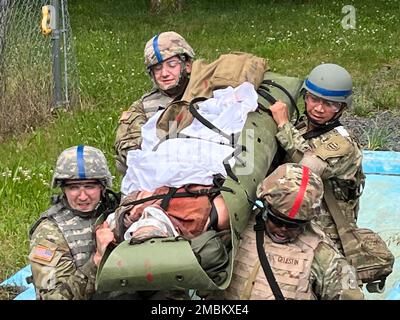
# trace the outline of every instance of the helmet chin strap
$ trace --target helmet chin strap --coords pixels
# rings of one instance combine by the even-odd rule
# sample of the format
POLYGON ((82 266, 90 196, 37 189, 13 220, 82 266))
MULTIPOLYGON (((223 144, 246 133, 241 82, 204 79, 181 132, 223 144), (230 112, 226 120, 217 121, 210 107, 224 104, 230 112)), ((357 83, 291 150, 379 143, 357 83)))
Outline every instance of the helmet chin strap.
POLYGON ((178 80, 174 86, 170 88, 165 90, 161 89, 154 77, 154 75, 152 71, 149 72, 152 80, 155 86, 166 94, 171 97, 178 97, 182 95, 186 88, 189 81, 189 75, 186 70, 186 60, 183 60, 180 56, 181 66, 181 71, 179 75, 179 79, 178 80))
MULTIPOLYGON (((169 96, 173 97, 177 97, 182 95, 186 88, 189 81, 189 76, 187 72, 186 73, 186 68, 183 66, 177 82, 175 86, 166 90, 161 90, 164 92, 169 96)), ((184 65, 184 63, 181 64, 184 65)))
POLYGON ((307 111, 307 108, 305 108, 304 113, 306 116, 308 120, 314 127, 319 128, 327 126, 333 123, 339 119, 341 117, 345 107, 344 105, 333 117, 324 123, 322 124, 315 122, 309 115, 307 111))
POLYGON ((102 197, 93 210, 85 212, 80 211, 71 207, 64 193, 63 193, 60 200, 66 208, 67 208, 73 212, 73 214, 78 215, 79 217, 88 219, 90 218, 97 217, 98 213, 98 210, 102 204, 103 195, 102 197))

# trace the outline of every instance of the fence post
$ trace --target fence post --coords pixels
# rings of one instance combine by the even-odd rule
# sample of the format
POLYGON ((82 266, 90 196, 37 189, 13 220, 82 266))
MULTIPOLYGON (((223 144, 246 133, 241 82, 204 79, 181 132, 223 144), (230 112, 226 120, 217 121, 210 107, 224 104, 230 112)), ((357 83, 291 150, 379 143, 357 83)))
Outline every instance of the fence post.
POLYGON ((68 1, 66 0, 61 0, 61 16, 62 24, 63 42, 64 65, 64 71, 63 69, 64 75, 64 95, 65 97, 64 104, 68 106, 69 104, 69 96, 68 77, 68 64, 67 49, 68 51, 67 44, 67 30, 65 22, 66 20, 65 5, 65 1, 68 1))
POLYGON ((5 81, 1 81, 1 76, 2 78, 4 69, 3 71, 5 60, 5 56, 4 58, 5 52, 6 39, 7 27, 8 20, 13 4, 8 0, 0 0, 0 99, 2 99, 4 95, 5 89, 5 81))
POLYGON ((60 53, 60 40, 59 17, 59 11, 60 7, 59 4, 59 0, 51 0, 51 4, 55 7, 55 15, 54 19, 55 23, 55 29, 53 29, 51 33, 52 49, 52 61, 53 65, 52 72, 53 70, 54 92, 54 104, 55 108, 62 107, 61 76, 60 53))

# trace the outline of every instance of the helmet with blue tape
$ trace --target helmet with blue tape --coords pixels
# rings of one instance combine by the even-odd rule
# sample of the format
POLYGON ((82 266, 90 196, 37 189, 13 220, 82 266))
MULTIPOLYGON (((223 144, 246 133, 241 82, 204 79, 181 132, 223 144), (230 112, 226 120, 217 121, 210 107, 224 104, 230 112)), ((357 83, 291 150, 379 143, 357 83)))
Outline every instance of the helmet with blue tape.
POLYGON ((351 107, 352 99, 352 78, 348 71, 339 65, 327 63, 328 64, 322 64, 314 68, 304 82, 302 88, 303 91, 307 91, 318 97, 331 101, 344 103, 349 107, 351 107))
POLYGON ((112 185, 112 177, 108 167, 107 161, 102 151, 93 147, 80 145, 78 146, 70 147, 62 152, 58 157, 51 184, 53 188, 61 186, 64 180, 99 180, 104 186, 111 187, 112 185))

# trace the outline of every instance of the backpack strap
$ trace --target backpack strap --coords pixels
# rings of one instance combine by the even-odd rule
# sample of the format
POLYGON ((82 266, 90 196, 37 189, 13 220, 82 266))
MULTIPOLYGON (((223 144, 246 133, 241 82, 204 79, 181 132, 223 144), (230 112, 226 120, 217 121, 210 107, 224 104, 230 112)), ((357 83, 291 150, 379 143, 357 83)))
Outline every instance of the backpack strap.
POLYGON ((201 115, 200 114, 194 106, 195 103, 206 100, 202 97, 200 97, 193 99, 189 104, 189 111, 193 116, 195 118, 201 123, 208 128, 216 132, 230 141, 231 146, 234 148, 235 146, 235 142, 236 138, 234 133, 230 134, 231 135, 227 134, 213 124, 201 115))
POLYGON ((285 300, 285 299, 276 280, 270 265, 268 259, 264 250, 264 243, 265 223, 262 217, 262 210, 256 216, 256 223, 254 226, 254 231, 256 231, 256 240, 257 250, 261 265, 265 274, 267 280, 276 300, 285 300))
MULTIPOLYGON (((270 91, 268 87, 266 86, 272 86, 277 88, 281 90, 289 99, 295 109, 296 113, 296 119, 295 124, 297 124, 299 120, 300 116, 298 107, 295 100, 288 90, 286 88, 272 80, 268 79, 264 79, 261 83, 257 92, 259 94, 270 103, 270 105, 274 104, 277 100, 269 93, 270 91)), ((269 113, 271 116, 270 112, 269 113)))
MULTIPOLYGON (((245 146, 236 144, 237 139, 239 135, 231 134, 230 135, 224 132, 209 121, 200 114, 195 107, 194 104, 198 102, 206 100, 207 99, 203 97, 199 97, 193 99, 189 104, 189 112, 201 123, 208 128, 216 132, 228 140, 230 143, 229 145, 233 148, 235 148, 234 152, 227 157, 223 160, 223 164, 228 176, 232 178, 234 181, 238 182, 238 179, 234 173, 229 165, 228 160, 234 157, 243 165, 246 165, 241 159, 237 157, 241 152, 246 151, 245 146)), ((202 140, 202 138, 195 137, 180 133, 174 133, 174 138, 187 138, 198 139, 202 140)), ((153 149, 153 151, 157 150, 157 149, 161 143, 171 138, 169 134, 165 135, 153 149)), ((221 142, 218 144, 226 145, 225 143, 221 142)))
POLYGON ((212 230, 218 231, 218 214, 214 202, 211 202, 211 206, 210 219, 207 229, 207 231, 212 230))
POLYGON ((348 246, 344 244, 350 243, 357 240, 352 232, 347 232, 349 228, 348 227, 348 223, 339 206, 335 197, 334 196, 333 191, 330 185, 326 183, 324 186, 324 194, 323 198, 330 212, 337 229, 342 245, 343 250, 346 257, 353 252, 348 251, 348 246))
POLYGON ((245 146, 241 145, 237 145, 236 148, 233 153, 232 153, 226 157, 223 161, 223 165, 228 176, 234 180, 235 182, 239 182, 239 180, 235 174, 234 174, 230 165, 229 164, 228 160, 234 157, 237 160, 243 165, 245 165, 245 163, 239 158, 238 157, 239 154, 247 150, 245 146))
POLYGON ((174 187, 170 187, 168 193, 164 195, 164 196, 160 205, 161 208, 166 211, 168 209, 169 205, 169 203, 172 198, 176 193, 178 189, 179 188, 174 187))
POLYGON ((305 140, 309 140, 309 139, 317 137, 327 132, 332 130, 334 128, 342 125, 339 120, 340 119, 337 119, 325 126, 319 127, 316 128, 307 132, 302 135, 305 140))
MULTIPOLYGON (((162 199, 162 202, 167 203, 173 198, 195 197, 202 196, 207 196, 212 197, 222 191, 234 193, 231 188, 220 185, 215 185, 215 177, 214 182, 215 187, 209 189, 189 190, 190 185, 183 186, 186 192, 177 192, 178 188, 170 187, 168 193, 164 194, 153 195, 145 198, 124 202, 120 205, 128 206, 133 205, 133 206, 144 203, 149 201, 162 199)), ((165 208, 162 209, 166 210, 165 208)))

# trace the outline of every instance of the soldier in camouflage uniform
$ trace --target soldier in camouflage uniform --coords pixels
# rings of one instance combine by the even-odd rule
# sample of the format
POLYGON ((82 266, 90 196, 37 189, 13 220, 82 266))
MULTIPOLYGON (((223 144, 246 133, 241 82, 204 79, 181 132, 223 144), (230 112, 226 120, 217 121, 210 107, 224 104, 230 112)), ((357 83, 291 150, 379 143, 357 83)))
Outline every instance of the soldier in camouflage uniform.
MULTIPOLYGON (((312 221, 313 217, 319 213, 323 190, 323 186, 320 177, 311 171, 308 167, 293 163, 288 163, 280 166, 259 184, 256 195, 264 202, 264 209, 261 223, 265 223, 264 249, 276 281, 285 299, 307 300, 316 299, 363 299, 363 295, 358 286, 354 268, 350 266, 331 241, 318 226, 312 221)), ((257 253, 255 232, 253 231, 254 221, 254 215, 244 232, 234 262, 232 282, 224 293, 225 299, 257 299, 262 300, 275 299, 260 263, 257 253)))
POLYGON ((95 236, 94 227, 96 219, 102 214, 106 214, 115 210, 119 202, 118 196, 108 189, 112 184, 112 177, 109 171, 104 154, 98 149, 88 146, 76 146, 64 150, 58 158, 52 181, 52 188, 60 187, 64 193, 55 199, 53 206, 42 214, 38 220, 32 227, 29 234, 30 240, 30 251, 29 258, 32 269, 33 282, 35 286, 37 299, 90 299, 94 291, 96 270, 107 246, 114 238, 111 230, 105 225, 98 229, 95 236))
POLYGON ((174 100, 179 100, 188 84, 193 60, 195 54, 193 50, 183 37, 174 32, 164 32, 153 37, 147 42, 144 50, 145 64, 153 83, 153 89, 132 104, 128 110, 123 112, 120 118, 114 146, 116 153, 116 167, 121 174, 125 174, 127 168, 126 163, 127 151, 140 148, 142 139, 141 136, 141 126, 158 110, 174 100))
MULTIPOLYGON (((305 115, 296 126, 289 122, 288 110, 286 105, 280 101, 271 106, 270 110, 278 127, 277 138, 280 144, 286 152, 286 162, 297 162, 305 164, 321 176, 325 189, 329 188, 333 193, 332 199, 336 200, 341 212, 349 227, 354 227, 356 223, 360 197, 365 178, 362 169, 362 152, 357 141, 341 124, 339 120, 345 108, 351 106, 352 96, 352 79, 349 73, 339 65, 333 64, 322 64, 313 69, 303 84, 302 91, 305 104, 305 115)), ((318 223, 333 241, 338 248, 343 253, 342 245, 340 241, 337 228, 333 220, 330 210, 324 201, 322 205, 322 211, 318 218, 318 223)))

